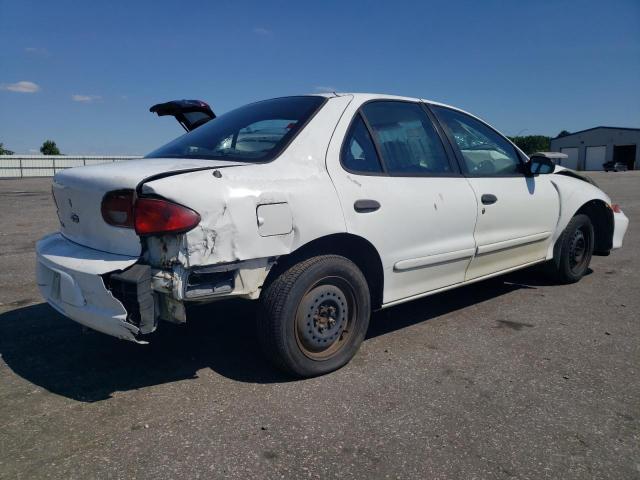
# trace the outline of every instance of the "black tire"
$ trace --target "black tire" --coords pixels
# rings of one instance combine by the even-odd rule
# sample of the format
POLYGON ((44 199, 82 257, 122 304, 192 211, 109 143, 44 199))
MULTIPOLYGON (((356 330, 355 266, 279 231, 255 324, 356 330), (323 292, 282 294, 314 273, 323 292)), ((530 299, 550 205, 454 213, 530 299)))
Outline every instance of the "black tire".
POLYGON ((561 283, 568 284, 577 282, 586 274, 592 257, 594 246, 594 229, 589 217, 583 214, 580 214, 573 217, 570 221, 560 237, 557 241, 556 250, 557 258, 551 261, 550 266, 551 273, 555 280, 561 283))
POLYGON ((278 275, 262 292, 258 314, 258 332, 259 340, 267 357, 279 368, 297 377, 310 377, 325 374, 344 366, 355 355, 367 332, 371 310, 371 303, 368 285, 364 276, 355 264, 346 258, 336 255, 321 255, 299 262, 278 275))

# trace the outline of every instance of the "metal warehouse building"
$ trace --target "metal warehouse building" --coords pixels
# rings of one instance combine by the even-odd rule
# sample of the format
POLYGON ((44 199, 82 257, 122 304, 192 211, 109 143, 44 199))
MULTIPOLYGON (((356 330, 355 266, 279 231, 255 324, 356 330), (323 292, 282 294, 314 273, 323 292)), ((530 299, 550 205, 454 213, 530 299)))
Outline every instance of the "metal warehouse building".
POLYGON ((603 170, 603 163, 610 161, 626 163, 629 170, 636 168, 640 169, 640 128, 621 128, 600 126, 552 139, 550 143, 550 150, 568 155, 568 159, 563 159, 560 163, 564 166, 577 170, 603 170))

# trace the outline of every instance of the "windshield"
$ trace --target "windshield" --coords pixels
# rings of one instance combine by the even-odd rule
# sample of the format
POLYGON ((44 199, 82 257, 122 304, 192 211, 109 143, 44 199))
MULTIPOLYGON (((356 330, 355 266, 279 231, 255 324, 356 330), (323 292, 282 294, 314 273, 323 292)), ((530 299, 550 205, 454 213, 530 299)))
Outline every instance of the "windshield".
POLYGON ((200 127, 172 141, 147 155, 146 158, 173 157, 203 159, 226 159, 253 162, 263 162, 271 160, 277 156, 325 101, 325 97, 313 96, 297 96, 280 98, 253 103, 223 114, 200 127))

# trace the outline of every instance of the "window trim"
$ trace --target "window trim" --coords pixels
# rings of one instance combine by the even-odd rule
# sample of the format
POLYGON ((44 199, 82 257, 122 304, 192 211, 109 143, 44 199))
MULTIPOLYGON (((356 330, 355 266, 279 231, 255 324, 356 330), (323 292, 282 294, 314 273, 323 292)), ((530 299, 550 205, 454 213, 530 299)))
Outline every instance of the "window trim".
POLYGON ((507 178, 526 177, 525 170, 525 162, 518 150, 511 141, 494 128, 489 125, 485 122, 474 116, 456 109, 441 105, 436 105, 425 102, 425 106, 433 115, 445 134, 455 154, 456 159, 463 176, 467 178, 507 178), (471 175, 468 170, 466 162, 462 153, 454 138, 445 122, 441 120, 437 112, 436 108, 447 110, 466 116, 477 121, 493 132, 507 142, 511 147, 515 155, 519 162, 519 173, 497 174, 471 175))
POLYGON ((339 155, 340 164, 343 169, 348 172, 356 175, 369 176, 388 176, 385 163, 383 161, 376 141, 374 140, 369 123, 359 109, 358 109, 351 120, 349 124, 341 144, 339 155), (358 118, 361 119, 370 138, 377 156, 377 159, 381 169, 381 171, 364 171, 354 170, 346 166, 343 160, 345 150, 348 146, 348 140, 352 132, 354 125, 358 118))
POLYGON ((423 177, 430 178, 439 178, 462 177, 463 175, 453 149, 451 147, 448 140, 440 126, 435 116, 427 109, 425 104, 421 101, 401 100, 380 98, 365 101, 358 108, 351 119, 341 144, 339 161, 342 169, 354 175, 367 176, 381 176, 403 178, 423 177), (395 103, 405 103, 414 104, 421 108, 421 109, 431 123, 441 143, 451 170, 450 172, 433 173, 419 172, 407 172, 403 173, 389 172, 376 135, 367 118, 362 109, 370 103, 382 103, 380 102, 395 103), (364 172, 351 170, 344 165, 342 153, 356 118, 360 115, 372 141, 382 168, 382 172, 364 172))

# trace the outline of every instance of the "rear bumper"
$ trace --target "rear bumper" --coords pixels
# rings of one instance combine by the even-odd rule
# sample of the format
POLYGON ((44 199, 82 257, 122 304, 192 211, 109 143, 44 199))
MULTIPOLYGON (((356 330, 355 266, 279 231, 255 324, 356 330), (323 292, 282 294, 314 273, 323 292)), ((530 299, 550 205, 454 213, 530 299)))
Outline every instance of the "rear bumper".
POLYGON ((629 223, 629 218, 621 211, 618 213, 614 212, 614 229, 612 243, 612 249, 618 249, 622 247, 624 237, 626 233, 629 223))
POLYGON ((124 270, 135 264, 138 259, 133 257, 111 254, 79 245, 68 240, 60 234, 56 233, 45 237, 36 244, 37 263, 36 268, 37 282, 42 296, 51 306, 64 315, 81 324, 97 331, 123 339, 138 342, 137 336, 140 332, 137 326, 127 322, 127 312, 122 303, 114 297, 105 286, 101 275, 111 272, 124 270))

